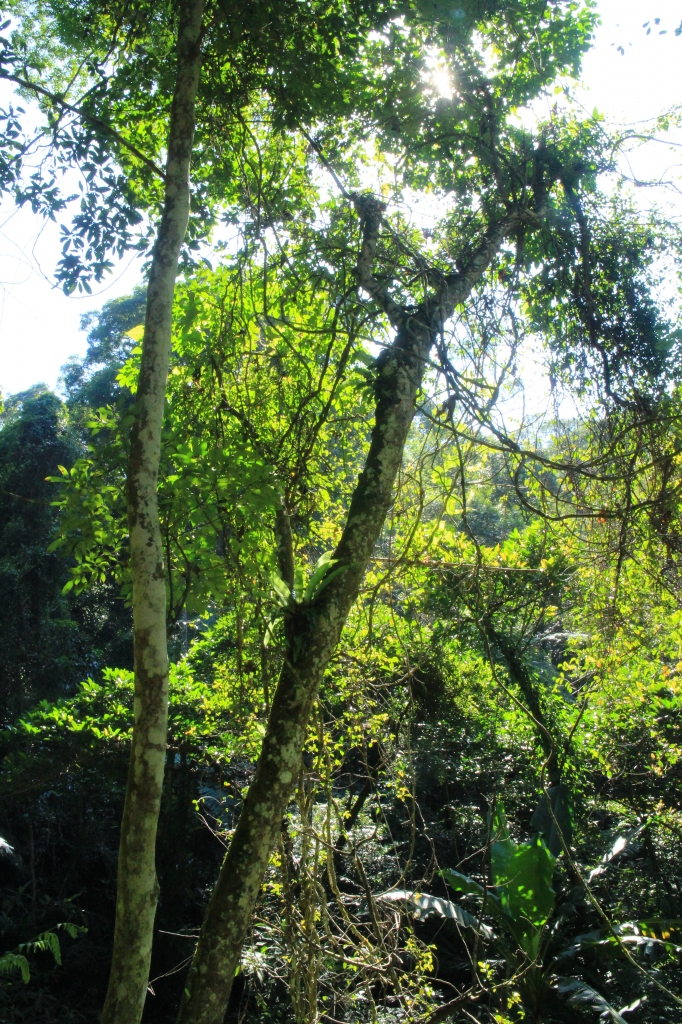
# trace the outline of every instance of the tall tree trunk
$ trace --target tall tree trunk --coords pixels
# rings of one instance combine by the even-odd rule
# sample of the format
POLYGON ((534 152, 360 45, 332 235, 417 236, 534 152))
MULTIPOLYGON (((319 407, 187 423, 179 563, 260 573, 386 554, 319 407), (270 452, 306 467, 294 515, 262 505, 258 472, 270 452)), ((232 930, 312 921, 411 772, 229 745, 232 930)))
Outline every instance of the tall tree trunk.
POLYGON ((537 736, 546 759, 545 768, 550 786, 557 786, 561 781, 561 773, 559 763, 559 748, 556 739, 542 710, 538 685, 513 644, 509 640, 490 625, 483 623, 482 628, 490 642, 496 646, 501 653, 506 663, 510 678, 520 689, 527 709, 531 716, 536 729, 537 736))
POLYGON ((159 524, 157 494, 163 415, 171 346, 172 305, 180 251, 188 225, 190 197, 189 173, 195 123, 195 104, 201 68, 201 37, 205 0, 180 0, 177 45, 177 73, 170 118, 163 213, 151 265, 147 296, 144 340, 127 477, 127 497, 132 569, 135 679, 133 740, 119 850, 115 931, 112 967, 101 1024, 139 1024, 147 989, 158 888, 155 867, 155 845, 164 771, 168 707, 168 660, 166 634, 166 594, 162 538, 159 524))
POLYGON ((357 267, 358 282, 384 310, 396 329, 395 339, 377 361, 375 420, 368 455, 354 492, 342 536, 333 556, 344 569, 315 599, 291 607, 285 617, 286 651, 254 777, 212 895, 187 981, 178 1019, 179 1024, 222 1024, 243 942, 272 850, 298 775, 309 716, 324 670, 332 657, 393 499, 393 491, 430 349, 443 323, 479 279, 512 223, 497 224, 469 259, 467 270, 443 279, 440 291, 428 302, 408 310, 399 306, 373 277, 372 266, 384 207, 370 197, 357 197, 356 206, 363 225, 363 239, 357 267))

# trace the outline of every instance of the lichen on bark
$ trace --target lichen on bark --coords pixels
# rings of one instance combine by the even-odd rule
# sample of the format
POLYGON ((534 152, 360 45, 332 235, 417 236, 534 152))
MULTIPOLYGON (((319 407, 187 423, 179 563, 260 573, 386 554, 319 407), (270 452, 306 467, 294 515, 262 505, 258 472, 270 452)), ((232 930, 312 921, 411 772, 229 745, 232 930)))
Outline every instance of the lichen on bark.
POLYGON ((195 123, 195 104, 201 68, 201 38, 205 0, 191 0, 180 5, 177 45, 177 73, 170 117, 165 178, 165 198, 161 221, 153 253, 148 286, 144 338, 127 475, 127 499, 131 560, 135 681, 133 738, 118 858, 116 916, 112 964, 101 1024, 139 1024, 146 996, 158 889, 155 866, 155 847, 165 763, 168 708, 168 658, 166 636, 166 589, 162 540, 158 512, 157 489, 164 404, 170 357, 173 298, 180 251, 188 225, 190 198, 189 174, 195 123))

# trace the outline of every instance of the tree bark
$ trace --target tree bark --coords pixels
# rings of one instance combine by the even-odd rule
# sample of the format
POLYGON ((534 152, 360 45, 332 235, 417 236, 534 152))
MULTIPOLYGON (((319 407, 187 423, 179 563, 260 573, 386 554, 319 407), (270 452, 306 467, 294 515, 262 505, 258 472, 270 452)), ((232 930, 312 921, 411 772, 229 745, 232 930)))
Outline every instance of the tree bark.
POLYGON ((395 328, 395 339, 377 361, 375 420, 365 466, 354 492, 342 536, 335 551, 336 568, 345 568, 312 602, 293 604, 285 615, 286 643, 284 662, 275 694, 256 771, 209 904, 179 1010, 178 1024, 222 1024, 243 943, 272 850, 299 771, 309 716, 324 670, 332 657, 393 499, 393 491, 429 353, 443 323, 480 278, 513 222, 512 217, 494 226, 468 260, 466 270, 443 278, 433 299, 409 310, 398 305, 373 277, 372 268, 384 207, 371 197, 356 197, 355 204, 364 229, 356 271, 359 284, 384 311, 395 328))
POLYGON ((541 707, 538 689, 527 667, 512 644, 491 626, 483 625, 489 639, 500 651, 506 663, 510 678, 514 681, 521 691, 527 708, 536 727, 536 733, 546 759, 545 768, 550 786, 557 786, 561 781, 561 773, 559 765, 559 747, 541 707))
POLYGON ((280 577, 292 591, 294 585, 294 575, 295 571, 293 538, 291 527, 290 518, 284 504, 276 509, 275 518, 275 527, 274 531, 277 550, 277 558, 280 577))
POLYGON ((189 220, 190 192, 189 173, 195 123, 195 104, 200 74, 202 25, 205 0, 190 0, 179 4, 176 83, 171 107, 165 180, 165 199, 161 222, 153 254, 148 287, 144 339, 127 477, 127 499, 132 569, 135 683, 133 740, 119 850, 115 933, 111 973, 101 1024, 139 1024, 147 989, 158 888, 155 867, 155 845, 164 772, 168 708, 168 660, 166 634, 166 591, 162 538, 158 514, 157 490, 164 405, 171 346, 172 307, 179 256, 189 220))

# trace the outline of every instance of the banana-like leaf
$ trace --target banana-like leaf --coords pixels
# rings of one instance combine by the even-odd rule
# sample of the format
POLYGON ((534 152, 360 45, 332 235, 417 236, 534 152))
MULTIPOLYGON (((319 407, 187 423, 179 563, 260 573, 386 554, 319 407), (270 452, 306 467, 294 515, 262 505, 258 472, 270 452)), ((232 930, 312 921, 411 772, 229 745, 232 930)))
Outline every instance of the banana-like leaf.
POLYGON ((615 926, 615 932, 627 928, 638 928, 642 934, 654 939, 668 940, 673 938, 673 935, 682 933, 682 918, 646 918, 642 921, 627 921, 620 925, 615 926))
POLYGON ((511 857, 498 858, 493 880, 498 888, 503 909, 515 920, 524 918, 537 928, 544 927, 553 910, 555 902, 555 894, 551 884, 556 861, 539 835, 534 841, 516 846, 511 857))
POLYGON ((263 638, 263 647, 266 648, 269 646, 274 636, 274 626, 276 621, 276 617, 272 617, 268 620, 263 638))
POLYGON ((492 823, 492 846, 497 847, 501 855, 512 856, 516 847, 516 845, 511 838, 503 805, 499 800, 495 805, 493 812, 492 823))
POLYGON ((500 898, 490 889, 486 890, 475 880, 453 869, 444 869, 439 873, 452 888, 463 893, 485 897, 485 913, 493 918, 521 945, 523 936, 523 927, 519 928, 517 924, 503 908, 500 898))
POLYGON ((649 826, 646 821, 645 823, 629 833, 619 835, 602 859, 601 863, 591 871, 588 877, 588 882, 604 873, 608 866, 617 858, 621 856, 628 856, 637 852, 640 846, 638 838, 645 828, 649 826))
POLYGON ((673 955, 679 955, 682 951, 682 944, 674 939, 675 934, 679 936, 682 929, 682 919, 671 919, 653 918, 648 920, 623 922, 614 926, 614 930, 618 938, 605 929, 599 929, 577 936, 568 948, 557 954, 556 960, 566 959, 590 948, 594 949, 598 948, 616 955, 620 952, 620 944, 640 949, 644 948, 648 955, 658 949, 673 955))
POLYGON ((479 883, 468 876, 453 869, 446 868, 439 873, 453 889, 463 892, 467 894, 484 895, 485 891, 483 887, 479 883))
POLYGON ((672 941, 675 934, 682 940, 682 918, 662 918, 658 917, 620 923, 613 929, 619 934, 627 930, 645 937, 667 942, 672 941))
POLYGON ((607 1015, 617 1024, 627 1024, 624 1017, 598 992, 579 978, 561 977, 556 980, 556 989, 561 995, 566 997, 569 1004, 575 1006, 586 1006, 603 1017, 607 1015))
POLYGON ((454 921, 461 927, 470 928, 478 933, 484 938, 489 941, 495 937, 493 930, 463 908, 452 902, 438 897, 422 894, 414 894, 411 901, 416 909, 415 917, 426 918, 433 915, 454 921))
MULTIPOLYGON (((491 845, 491 874, 496 893, 486 892, 486 911, 499 923, 531 960, 536 960, 542 930, 554 910, 555 893, 551 885, 556 860, 539 834, 530 842, 517 845, 511 838, 502 804, 498 802, 493 811, 491 826, 493 841, 491 845)), ((441 874, 454 889, 479 896, 484 894, 483 887, 469 877, 451 869, 445 869, 441 874)))
POLYGON ((601 929, 595 929, 591 931, 577 936, 572 940, 570 945, 556 954, 555 959, 556 961, 567 959, 585 950, 598 947, 603 942, 603 935, 601 929))
POLYGON ((534 960, 538 953, 541 930, 553 912, 555 901, 555 894, 551 884, 556 860, 538 834, 530 843, 516 844, 510 836, 503 807, 498 801, 493 814, 492 831, 495 840, 491 845, 491 875, 498 894, 501 909, 505 916, 507 929, 530 959, 534 960))
MULTIPOLYGON (((488 893, 486 910, 499 922, 532 961, 537 957, 542 929, 554 910, 555 893, 551 886, 556 859, 538 834, 530 843, 516 844, 511 838, 502 804, 498 802, 494 808, 491 826, 493 841, 491 845, 491 876, 497 894, 488 893)), ((470 894, 483 895, 483 887, 467 876, 446 868, 441 874, 453 888, 470 894)))
POLYGON ((403 890, 392 890, 375 898, 389 902, 403 901, 414 907, 414 917, 424 920, 432 915, 453 921, 461 927, 469 928, 475 931, 487 940, 492 940, 495 936, 491 928, 461 907, 454 903, 436 896, 403 890))

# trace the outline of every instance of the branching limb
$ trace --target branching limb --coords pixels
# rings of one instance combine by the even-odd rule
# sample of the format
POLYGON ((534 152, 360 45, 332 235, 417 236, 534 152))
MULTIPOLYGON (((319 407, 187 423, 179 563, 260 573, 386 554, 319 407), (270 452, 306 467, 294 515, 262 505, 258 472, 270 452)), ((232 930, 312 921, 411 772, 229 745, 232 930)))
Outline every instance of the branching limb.
POLYGON ((361 223, 362 233, 361 247, 356 266, 356 275, 359 285, 377 304, 387 315, 393 326, 398 326, 404 315, 404 310, 391 298, 387 284, 381 284, 374 275, 374 265, 379 232, 386 206, 371 195, 357 195, 352 198, 361 223))
POLYGON ((106 122, 79 106, 70 104, 61 97, 40 85, 18 76, 0 70, 0 78, 12 82, 22 88, 32 92, 49 100, 52 105, 74 114, 82 120, 103 131, 125 148, 157 176, 166 181, 166 174, 157 164, 138 149, 114 128, 106 122))

